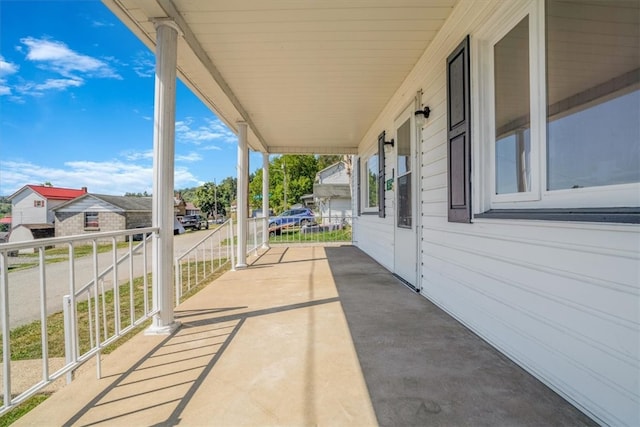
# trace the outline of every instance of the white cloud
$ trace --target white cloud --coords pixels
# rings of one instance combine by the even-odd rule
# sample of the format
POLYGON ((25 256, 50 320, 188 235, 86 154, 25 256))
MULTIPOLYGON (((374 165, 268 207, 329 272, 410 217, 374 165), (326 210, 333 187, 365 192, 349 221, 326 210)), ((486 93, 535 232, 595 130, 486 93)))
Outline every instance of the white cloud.
POLYGON ((90 77, 112 78, 121 79, 117 72, 108 64, 102 60, 78 53, 70 49, 66 44, 62 42, 44 39, 38 39, 31 37, 27 37, 20 40, 28 49, 26 59, 41 64, 44 68, 58 73, 69 78, 75 78, 78 73, 85 74, 90 77))
POLYGON ((140 51, 132 60, 132 67, 135 73, 140 77, 147 78, 154 77, 155 73, 155 59, 154 55, 147 51, 140 51))
MULTIPOLYGON (((153 169, 151 165, 141 165, 115 160, 101 162, 87 161, 74 161, 65 163, 63 168, 54 168, 42 166, 29 162, 7 161, 0 161, 0 194, 10 195, 27 184, 37 184, 48 181, 59 187, 79 188, 86 186, 90 193, 102 194, 123 195, 128 192, 152 192, 153 180, 153 169)), ((195 178, 187 168, 176 167, 174 174, 175 188, 184 188, 199 185, 201 181, 195 178)))
POLYGON ((218 151, 223 149, 222 148, 218 146, 214 145, 210 145, 206 146, 203 146, 202 149, 205 150, 214 150, 218 151))
POLYGON ((185 155, 176 155, 175 160, 176 161, 190 162, 194 162, 202 160, 202 156, 199 154, 195 152, 191 152, 185 155))
MULTIPOLYGON (((19 67, 15 63, 7 62, 1 54, 0 56, 0 77, 6 76, 9 75, 14 74, 18 71, 19 67)), ((12 93, 11 87, 8 84, 6 79, 0 78, 0 96, 7 95, 11 95, 12 93)))
POLYGON ((54 89, 57 90, 63 90, 69 87, 78 87, 83 85, 84 81, 81 79, 47 79, 44 83, 35 85, 34 88, 37 91, 42 91, 54 89))
POLYGON ((112 27, 115 25, 111 22, 101 21, 93 20, 91 24, 92 24, 92 26, 97 28, 102 27, 112 27))
POLYGON ((0 96, 7 95, 11 95, 11 88, 8 86, 7 85, 5 80, 0 79, 0 96))
POLYGON ((17 72, 19 68, 19 66, 13 63, 9 62, 6 61, 2 55, 0 55, 0 76, 3 76, 13 74, 17 72))
POLYGON ((143 160, 153 160, 153 151, 154 150, 150 149, 149 150, 141 151, 127 151, 122 153, 122 155, 125 159, 129 161, 143 160))
MULTIPOLYGON (((27 37, 20 40, 23 46, 17 46, 15 50, 25 55, 26 60, 34 63, 36 67, 50 74, 42 81, 28 81, 20 77, 17 82, 12 82, 5 78, 0 78, 0 95, 17 95, 10 98, 15 102, 22 102, 21 95, 42 96, 49 90, 62 91, 70 88, 83 86, 89 78, 107 78, 118 79, 122 78, 109 63, 117 63, 113 57, 103 60, 78 53, 69 48, 65 43, 53 40, 27 37)), ((19 68, 16 64, 7 61, 0 55, 0 77, 16 74, 19 68)))
POLYGON ((237 136, 225 125, 217 119, 205 119, 205 125, 194 126, 195 119, 191 118, 187 118, 184 120, 176 122, 176 140, 183 143, 189 143, 199 145, 205 142, 219 141, 225 143, 237 143, 237 136))

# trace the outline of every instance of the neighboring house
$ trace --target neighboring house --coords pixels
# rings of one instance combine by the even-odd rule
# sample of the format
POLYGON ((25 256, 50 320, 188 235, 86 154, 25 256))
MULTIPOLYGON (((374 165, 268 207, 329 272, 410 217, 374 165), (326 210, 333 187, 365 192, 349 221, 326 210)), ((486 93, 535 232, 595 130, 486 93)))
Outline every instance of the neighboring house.
POLYGON ((316 209, 315 199, 313 194, 305 194, 300 197, 301 202, 304 206, 314 210, 316 209))
POLYGON ((101 231, 113 231, 152 226, 152 197, 119 196, 92 194, 87 194, 54 208, 55 218, 55 233, 57 237, 76 235, 101 231))
POLYGON ((182 196, 179 192, 174 194, 174 212, 175 216, 179 219, 188 213, 186 211, 187 205, 182 196))
POLYGON ((87 188, 75 189, 35 185, 26 185, 9 197, 12 204, 12 229, 24 224, 48 224, 53 228, 54 218, 53 209, 66 202, 87 193, 87 188))
POLYGON ((198 215, 202 214, 201 210, 194 205, 190 202, 186 202, 185 207, 185 215, 198 215))
POLYGON ((352 207, 350 183, 350 172, 346 162, 341 161, 327 167, 316 174, 313 190, 313 197, 316 210, 322 218, 322 223, 334 222, 339 218, 345 219, 352 217, 352 207))
MULTIPOLYGON (((44 223, 46 224, 20 224, 17 226, 12 228, 11 232, 5 238, 7 242, 12 243, 30 241, 38 239, 49 238, 55 237, 55 230, 53 225, 44 223)), ((37 248, 31 249, 23 249, 18 252, 22 253, 33 253, 37 252, 37 248)))

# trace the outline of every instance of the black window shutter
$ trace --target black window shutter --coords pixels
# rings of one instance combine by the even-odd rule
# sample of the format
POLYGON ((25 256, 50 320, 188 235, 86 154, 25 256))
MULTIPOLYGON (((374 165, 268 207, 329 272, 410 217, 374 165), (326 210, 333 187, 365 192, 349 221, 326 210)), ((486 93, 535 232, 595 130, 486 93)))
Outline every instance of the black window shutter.
POLYGON ((361 168, 361 162, 359 157, 358 156, 356 163, 356 184, 357 188, 356 197, 356 202, 357 216, 361 216, 361 201, 362 197, 361 188, 361 177, 362 173, 361 168))
POLYGON ((381 219, 385 217, 385 167, 384 146, 385 136, 386 134, 384 130, 378 137, 378 162, 379 166, 378 181, 378 215, 381 219))
POLYGON ((448 111, 447 132, 448 174, 448 222, 454 222, 471 223, 471 162, 470 129, 471 122, 470 111, 470 67, 469 36, 467 36, 457 48, 447 57, 447 91, 448 111))

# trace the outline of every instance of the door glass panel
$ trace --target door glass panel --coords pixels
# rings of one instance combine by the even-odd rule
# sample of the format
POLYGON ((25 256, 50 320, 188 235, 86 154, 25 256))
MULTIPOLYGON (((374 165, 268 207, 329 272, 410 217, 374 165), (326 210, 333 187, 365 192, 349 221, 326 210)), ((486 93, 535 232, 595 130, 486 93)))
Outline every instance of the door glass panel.
POLYGON ((496 181, 496 193, 501 194, 523 192, 527 192, 531 190, 530 147, 529 139, 530 117, 529 49, 529 24, 527 16, 507 34, 494 46, 495 115, 496 141, 495 153, 496 181))
POLYGON ((410 119, 407 119, 397 130, 397 169, 398 177, 397 182, 398 202, 397 223, 398 227, 407 228, 411 228, 412 224, 411 169, 411 130, 410 119))
POLYGON ((411 149, 410 126, 410 120, 408 119, 397 129, 397 172, 399 176, 411 171, 411 160, 410 153, 411 149))
POLYGON ((412 228, 412 211, 411 188, 411 173, 408 173, 398 178, 398 227, 407 228, 412 228))

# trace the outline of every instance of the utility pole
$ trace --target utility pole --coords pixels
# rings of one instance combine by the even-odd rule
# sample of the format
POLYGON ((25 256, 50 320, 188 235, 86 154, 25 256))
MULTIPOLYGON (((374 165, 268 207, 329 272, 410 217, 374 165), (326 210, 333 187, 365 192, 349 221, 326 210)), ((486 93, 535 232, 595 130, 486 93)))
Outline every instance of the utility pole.
POLYGON ((215 178, 214 179, 214 220, 217 220, 218 218, 217 198, 217 186, 215 178))
POLYGON ((283 210, 287 210, 287 180, 286 161, 283 161, 283 166, 282 164, 284 178, 283 181, 284 191, 283 210))

